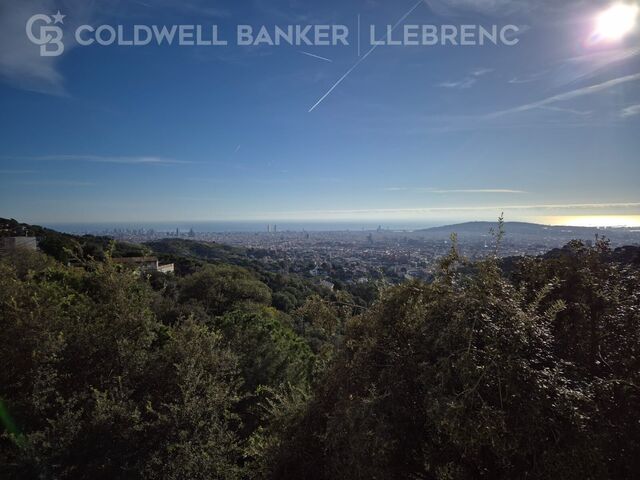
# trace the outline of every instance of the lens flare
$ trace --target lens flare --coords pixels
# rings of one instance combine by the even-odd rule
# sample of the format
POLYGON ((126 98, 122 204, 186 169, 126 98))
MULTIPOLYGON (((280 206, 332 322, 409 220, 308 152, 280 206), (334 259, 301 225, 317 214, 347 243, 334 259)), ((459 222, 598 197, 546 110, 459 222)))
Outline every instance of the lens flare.
POLYGON ((631 32, 635 28, 640 7, 636 4, 620 3, 616 3, 598 15, 594 32, 591 39, 593 43, 599 43, 605 41, 618 41, 622 39, 631 32))
POLYGON ((635 228, 640 227, 640 215, 582 215, 580 216, 566 216, 548 217, 548 223, 552 225, 556 225, 576 227, 622 227, 635 228))

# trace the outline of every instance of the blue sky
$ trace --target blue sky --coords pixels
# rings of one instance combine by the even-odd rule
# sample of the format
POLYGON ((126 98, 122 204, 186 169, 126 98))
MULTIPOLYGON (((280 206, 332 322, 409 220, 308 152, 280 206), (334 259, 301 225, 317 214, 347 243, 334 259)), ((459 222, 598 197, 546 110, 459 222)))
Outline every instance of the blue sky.
POLYGON ((540 220, 563 215, 640 215, 640 161, 640 37, 635 30, 622 39, 594 44, 588 41, 598 14, 613 2, 517 0, 446 0, 422 2, 406 19, 404 24, 514 24, 522 28, 517 46, 380 46, 361 62, 311 113, 309 109, 359 61, 355 37, 358 14, 364 27, 392 25, 417 4, 414 0, 374 1, 253 0, 244 2, 183 0, 105 1, 0 0, 0 216, 41 223, 68 222, 200 220, 456 220, 495 219, 503 209, 510 220, 540 220), (65 38, 71 38, 77 24, 217 24, 229 47, 158 46, 132 47, 75 46, 70 42, 61 57, 41 57, 25 35, 25 22, 34 13, 54 14, 59 9, 65 16, 65 38), (352 43, 349 47, 234 47, 236 25, 333 24, 349 25, 352 43))

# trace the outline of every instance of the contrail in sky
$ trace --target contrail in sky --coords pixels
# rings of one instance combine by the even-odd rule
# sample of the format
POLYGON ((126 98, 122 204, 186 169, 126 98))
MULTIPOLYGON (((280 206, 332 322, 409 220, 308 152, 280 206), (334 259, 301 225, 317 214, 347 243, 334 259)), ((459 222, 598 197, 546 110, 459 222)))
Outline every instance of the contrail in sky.
MULTIPOLYGON (((340 84, 379 46, 377 43, 368 51, 337 81, 308 111, 310 113, 318 107, 340 84)), ((387 42, 391 34, 418 6, 422 4, 424 0, 420 0, 390 29, 387 35, 387 42)))
POLYGON ((640 80, 640 72, 634 74, 609 80, 598 84, 592 85, 546 98, 542 100, 513 108, 492 113, 487 115, 486 118, 495 118, 511 114, 524 112, 540 108, 547 108, 555 103, 568 101, 576 98, 593 94, 608 90, 619 85, 640 80))
POLYGON ((317 55, 304 51, 300 51, 301 54, 314 58, 322 60, 328 62, 333 62, 331 59, 327 58, 317 55))

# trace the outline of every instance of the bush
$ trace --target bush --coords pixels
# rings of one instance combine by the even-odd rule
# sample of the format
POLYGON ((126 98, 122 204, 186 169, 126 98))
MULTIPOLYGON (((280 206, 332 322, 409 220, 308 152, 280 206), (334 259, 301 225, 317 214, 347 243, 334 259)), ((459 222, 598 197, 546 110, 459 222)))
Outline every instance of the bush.
MULTIPOLYGON (((323 382, 315 391, 303 416, 286 430, 276 448, 271 450, 271 478, 353 479, 358 478, 510 479, 515 478, 609 478, 609 459, 605 450, 608 434, 603 432, 602 413, 596 408, 600 379, 581 375, 579 368, 557 355, 553 326, 564 306, 560 301, 546 300, 547 289, 540 290, 532 297, 503 279, 493 261, 476 265, 474 275, 457 275, 445 261, 446 272, 432 284, 410 283, 391 289, 369 312, 350 322, 345 340, 346 347, 323 382)), ((639 453, 633 440, 626 449, 639 453)), ((635 419, 639 410, 634 402, 635 419)))
POLYGON ((0 471, 2 478, 93 478, 97 479, 174 478, 234 478, 238 477, 240 449, 236 432, 241 428, 234 411, 239 399, 237 359, 214 330, 187 321, 170 328, 160 324, 150 312, 151 291, 144 283, 129 274, 119 273, 108 264, 97 264, 89 271, 58 266, 36 269, 22 276, 11 266, 0 262, 0 365, 0 396, 5 428, 0 439, 0 471))
POLYGON ((255 304, 271 305, 271 292, 267 286, 252 276, 248 271, 241 268, 228 265, 217 266, 209 265, 194 274, 184 278, 180 286, 180 301, 185 302, 191 300, 195 300, 203 304, 209 315, 221 315, 235 308, 255 304))

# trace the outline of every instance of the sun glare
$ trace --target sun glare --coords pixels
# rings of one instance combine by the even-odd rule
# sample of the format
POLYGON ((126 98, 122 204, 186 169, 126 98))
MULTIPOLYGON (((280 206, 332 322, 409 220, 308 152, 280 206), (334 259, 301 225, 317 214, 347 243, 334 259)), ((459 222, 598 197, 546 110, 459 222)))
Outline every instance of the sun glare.
POLYGON ((577 216, 555 217, 550 222, 555 225, 571 226, 576 227, 596 227, 600 228, 609 227, 640 227, 640 215, 596 215, 592 216, 577 216))
POLYGON ((640 9, 637 4, 620 3, 616 3, 598 15, 596 22, 596 27, 593 36, 595 41, 616 41, 620 40, 628 34, 635 28, 639 11, 640 9))

